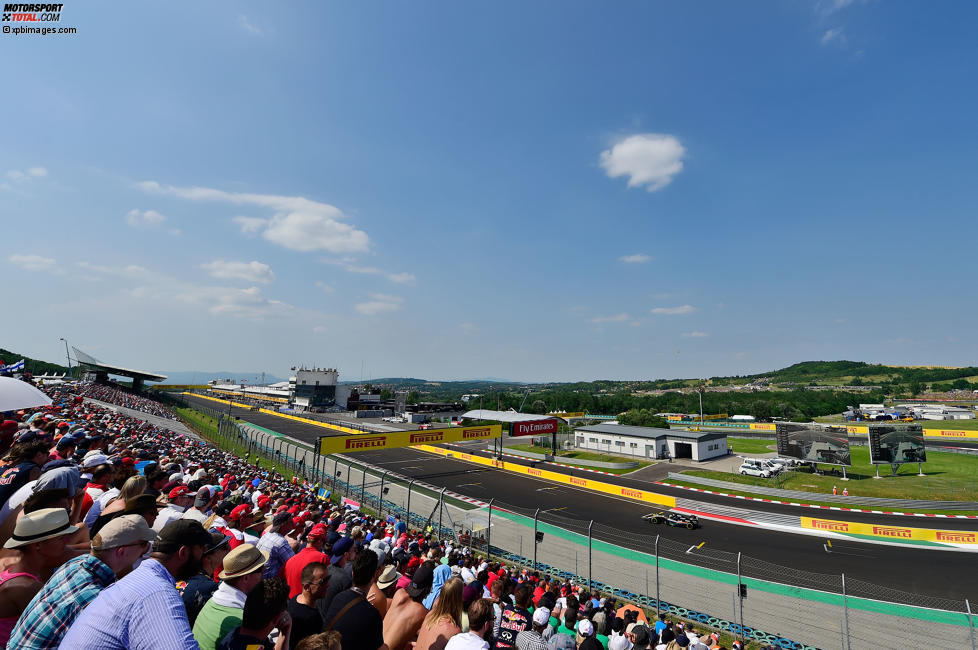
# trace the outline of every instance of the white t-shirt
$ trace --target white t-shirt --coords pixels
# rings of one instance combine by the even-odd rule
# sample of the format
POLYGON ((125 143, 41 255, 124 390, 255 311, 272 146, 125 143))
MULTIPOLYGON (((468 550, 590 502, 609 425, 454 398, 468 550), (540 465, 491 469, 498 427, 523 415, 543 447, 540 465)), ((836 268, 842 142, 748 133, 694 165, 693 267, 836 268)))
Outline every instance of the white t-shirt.
POLYGON ((470 632, 456 634, 450 638, 444 650, 487 650, 489 646, 488 642, 478 635, 470 631, 470 632))

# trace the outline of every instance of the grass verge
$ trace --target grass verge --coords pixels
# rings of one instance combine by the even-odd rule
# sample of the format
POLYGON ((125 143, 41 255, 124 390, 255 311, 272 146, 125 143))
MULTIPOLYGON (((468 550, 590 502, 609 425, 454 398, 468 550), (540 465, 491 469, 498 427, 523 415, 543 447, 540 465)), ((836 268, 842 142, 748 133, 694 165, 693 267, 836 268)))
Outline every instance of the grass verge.
MULTIPOLYGON (((625 456, 614 456, 589 452, 558 450, 556 461, 582 469, 594 469, 613 474, 621 475, 636 471, 649 465, 652 463, 625 456), (588 460, 604 462, 636 462, 637 466, 633 468, 621 469, 613 469, 575 464, 573 460, 588 460)), ((503 449, 514 449, 529 452, 545 454, 551 454, 551 448, 532 445, 508 445, 503 449)))

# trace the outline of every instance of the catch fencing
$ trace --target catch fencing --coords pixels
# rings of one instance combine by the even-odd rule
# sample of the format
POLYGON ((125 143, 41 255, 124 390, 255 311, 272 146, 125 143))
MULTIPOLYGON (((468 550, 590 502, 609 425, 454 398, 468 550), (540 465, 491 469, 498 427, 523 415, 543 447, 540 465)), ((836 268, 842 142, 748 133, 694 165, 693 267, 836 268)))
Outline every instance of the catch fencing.
POLYGON ((778 565, 748 555, 693 547, 655 535, 637 534, 592 521, 584 521, 496 500, 484 505, 469 503, 434 486, 341 455, 323 456, 278 434, 202 407, 219 419, 219 447, 247 447, 248 453, 282 464, 335 498, 344 498, 383 518, 401 516, 410 526, 476 549, 496 559, 589 585, 590 589, 763 644, 784 648, 871 649, 882 647, 916 647, 924 634, 931 647, 977 648, 970 602, 906 592, 836 574, 820 574, 778 565))

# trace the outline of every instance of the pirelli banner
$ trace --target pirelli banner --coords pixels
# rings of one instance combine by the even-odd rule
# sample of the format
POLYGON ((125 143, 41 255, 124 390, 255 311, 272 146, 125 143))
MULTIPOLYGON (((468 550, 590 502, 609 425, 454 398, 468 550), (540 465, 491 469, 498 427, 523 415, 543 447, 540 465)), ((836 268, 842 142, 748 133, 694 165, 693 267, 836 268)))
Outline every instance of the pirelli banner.
POLYGON ((901 526, 841 521, 807 517, 801 517, 801 527, 835 534, 907 543, 930 543, 934 546, 952 546, 978 550, 978 532, 966 531, 926 529, 901 526))
POLYGON ((323 437, 319 438, 319 454, 326 455, 340 453, 344 454, 415 446, 499 438, 501 434, 501 425, 490 425, 424 430, 411 430, 387 433, 369 434, 360 433, 356 435, 323 437))

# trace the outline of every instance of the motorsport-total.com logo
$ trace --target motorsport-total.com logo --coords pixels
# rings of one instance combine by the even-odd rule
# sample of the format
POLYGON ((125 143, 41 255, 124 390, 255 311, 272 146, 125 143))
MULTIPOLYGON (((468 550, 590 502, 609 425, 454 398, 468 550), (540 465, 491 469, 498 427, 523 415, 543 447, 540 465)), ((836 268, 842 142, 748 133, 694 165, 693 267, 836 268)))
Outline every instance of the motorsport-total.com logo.
POLYGON ((2 19, 3 22, 56 22, 60 21, 63 4, 22 4, 6 3, 3 8, 2 19))

